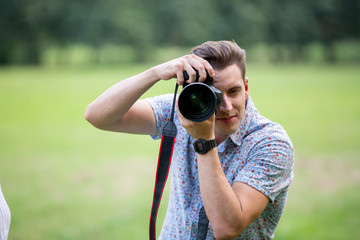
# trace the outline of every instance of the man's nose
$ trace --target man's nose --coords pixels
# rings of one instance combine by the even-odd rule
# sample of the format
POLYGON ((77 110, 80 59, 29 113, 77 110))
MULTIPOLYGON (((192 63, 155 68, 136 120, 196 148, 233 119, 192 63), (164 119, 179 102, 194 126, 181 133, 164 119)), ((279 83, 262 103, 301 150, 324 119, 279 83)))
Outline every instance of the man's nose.
POLYGON ((219 110, 223 112, 228 112, 232 109, 232 105, 231 102, 225 94, 223 94, 223 96, 221 104, 219 106, 219 110))

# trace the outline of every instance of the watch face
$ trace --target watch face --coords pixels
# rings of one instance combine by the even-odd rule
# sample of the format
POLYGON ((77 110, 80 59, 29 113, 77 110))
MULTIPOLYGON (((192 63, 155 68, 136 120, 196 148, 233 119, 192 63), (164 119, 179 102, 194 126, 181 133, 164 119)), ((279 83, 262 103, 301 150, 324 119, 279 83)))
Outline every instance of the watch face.
POLYGON ((194 142, 194 146, 195 152, 202 154, 204 154, 206 153, 213 148, 216 147, 216 143, 215 139, 208 141, 207 141, 203 139, 199 139, 194 142))
POLYGON ((196 151, 202 153, 200 152, 204 152, 205 148, 204 150, 204 143, 201 141, 196 141, 195 144, 195 149, 196 151))

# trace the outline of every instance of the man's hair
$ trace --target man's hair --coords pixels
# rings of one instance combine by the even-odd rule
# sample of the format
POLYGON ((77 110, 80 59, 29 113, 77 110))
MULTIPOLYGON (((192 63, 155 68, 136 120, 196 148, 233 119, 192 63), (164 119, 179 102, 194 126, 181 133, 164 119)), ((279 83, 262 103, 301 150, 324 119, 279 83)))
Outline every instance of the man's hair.
POLYGON ((246 69, 246 60, 245 62, 246 55, 245 50, 241 48, 233 41, 207 41, 200 45, 193 48, 192 53, 207 60, 214 69, 221 70, 235 63, 240 69, 242 74, 243 80, 245 79, 246 69))

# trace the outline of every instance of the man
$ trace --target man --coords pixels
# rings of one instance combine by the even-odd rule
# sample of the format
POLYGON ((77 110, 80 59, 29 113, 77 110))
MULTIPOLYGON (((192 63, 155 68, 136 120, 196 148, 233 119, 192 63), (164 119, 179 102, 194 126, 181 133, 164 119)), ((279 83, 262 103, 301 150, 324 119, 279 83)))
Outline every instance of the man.
POLYGON ((155 138, 160 138, 162 128, 170 117, 172 94, 141 100, 141 95, 161 80, 176 78, 179 85, 184 83, 183 70, 189 74, 188 84, 196 80, 195 68, 199 71, 199 82, 205 81, 207 71, 214 80, 214 86, 222 92, 223 98, 214 115, 204 122, 192 122, 186 119, 177 111, 174 121, 178 129, 171 167, 171 187, 168 209, 159 239, 196 239, 198 215, 203 204, 210 223, 206 239, 273 239, 275 229, 284 210, 288 187, 292 181, 293 149, 291 141, 282 127, 261 116, 255 107, 249 95, 248 80, 246 76, 245 51, 234 42, 226 41, 214 42, 210 41, 194 48, 190 54, 153 67, 144 72, 115 84, 88 106, 84 117, 96 127, 106 130, 151 135, 155 138), (209 141, 215 139, 217 147, 207 149, 207 153, 196 153, 193 144, 198 139, 209 141))

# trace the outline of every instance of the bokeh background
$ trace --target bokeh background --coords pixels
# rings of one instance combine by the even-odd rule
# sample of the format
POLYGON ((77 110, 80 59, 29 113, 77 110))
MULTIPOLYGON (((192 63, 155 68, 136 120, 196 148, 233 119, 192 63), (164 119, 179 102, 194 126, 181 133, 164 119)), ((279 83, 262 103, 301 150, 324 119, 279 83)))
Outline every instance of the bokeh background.
MULTIPOLYGON (((358 0, 252 0, 100 0, 0 0, 0 183, 12 214, 9 240, 70 239, 147 239, 148 226, 159 143, 145 136, 106 132, 96 129, 84 120, 85 107, 111 85, 161 62, 187 54, 193 46, 208 40, 234 40, 247 51, 250 94, 260 112, 272 120, 283 125, 293 141, 296 153, 295 166, 295 178, 290 190, 286 210, 275 235, 275 239, 360 239, 360 5, 358 0)), ((142 97, 173 92, 175 81, 159 83, 142 97)), ((168 188, 164 195, 158 218, 158 232, 161 227, 167 204, 168 188)))

